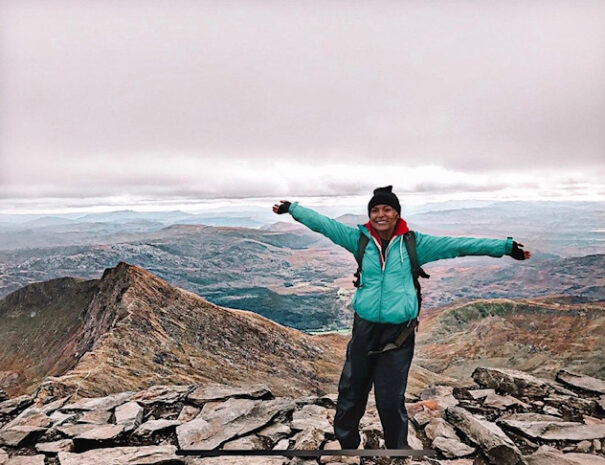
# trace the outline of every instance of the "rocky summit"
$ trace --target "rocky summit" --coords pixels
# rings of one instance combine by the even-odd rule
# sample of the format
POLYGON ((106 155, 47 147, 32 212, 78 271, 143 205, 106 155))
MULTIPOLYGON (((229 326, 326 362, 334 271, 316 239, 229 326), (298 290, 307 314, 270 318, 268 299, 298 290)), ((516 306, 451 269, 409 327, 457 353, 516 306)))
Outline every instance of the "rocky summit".
MULTIPOLYGON (((0 401, 0 465, 116 465, 147 464, 227 465, 240 463, 277 465, 350 464, 384 465, 390 463, 406 463, 430 465, 586 465, 605 464, 605 396, 600 391, 603 381, 563 370, 555 380, 545 380, 517 370, 478 368, 470 379, 453 385, 431 385, 423 390, 418 401, 406 403, 410 419, 409 443, 413 449, 435 449, 436 456, 401 459, 326 456, 316 459, 232 456, 203 458, 176 454, 178 450, 202 449, 207 450, 340 449, 333 434, 335 395, 294 397, 275 396, 267 385, 256 385, 244 388, 212 383, 201 385, 156 385, 144 390, 118 392, 107 396, 90 398, 17 396, 0 401)), ((362 446, 367 449, 383 448, 382 427, 371 395, 367 411, 361 422, 362 446)))

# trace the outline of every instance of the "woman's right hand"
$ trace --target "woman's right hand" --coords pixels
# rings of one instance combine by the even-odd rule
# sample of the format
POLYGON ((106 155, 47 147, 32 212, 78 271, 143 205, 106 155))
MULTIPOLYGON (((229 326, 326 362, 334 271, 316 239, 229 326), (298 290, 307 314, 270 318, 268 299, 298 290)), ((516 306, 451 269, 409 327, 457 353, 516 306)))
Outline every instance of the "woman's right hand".
POLYGON ((275 204, 273 207, 273 212, 277 214, 283 214, 288 212, 291 204, 291 202, 285 200, 281 200, 279 204, 275 204))

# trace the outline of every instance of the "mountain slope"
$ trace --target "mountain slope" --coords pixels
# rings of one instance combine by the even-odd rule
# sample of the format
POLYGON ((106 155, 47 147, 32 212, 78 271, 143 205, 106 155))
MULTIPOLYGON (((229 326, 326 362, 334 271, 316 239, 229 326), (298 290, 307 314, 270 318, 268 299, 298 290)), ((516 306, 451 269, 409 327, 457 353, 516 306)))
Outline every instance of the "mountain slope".
POLYGON ((487 366, 516 369, 531 372, 540 376, 553 377, 557 370, 563 367, 570 370, 601 378, 605 376, 605 345, 605 302, 589 302, 573 296, 550 296, 530 299, 499 299, 475 301, 426 311, 423 316, 418 341, 419 348, 417 362, 428 369, 451 377, 460 378, 467 376, 478 366, 487 366))
POLYGON ((169 285, 149 272, 122 262, 117 267, 106 270, 101 279, 83 282, 68 280, 32 285, 10 295, 1 302, 2 316, 10 325, 2 324, 0 370, 17 372, 20 377, 5 377, 12 381, 6 387, 9 393, 31 389, 47 375, 51 376, 44 383, 44 390, 55 395, 79 390, 80 395, 97 395, 120 390, 137 389, 159 383, 180 384, 214 381, 230 384, 263 382, 279 393, 297 394, 322 391, 336 384, 344 351, 345 337, 336 335, 312 336, 279 325, 250 312, 227 309, 213 305, 196 295, 169 285), (41 289, 47 291, 46 305, 32 311, 34 298, 26 299, 27 295, 38 295, 41 289), (73 287, 78 298, 74 298, 69 286, 73 287), (22 343, 18 342, 19 333, 24 338, 22 343))

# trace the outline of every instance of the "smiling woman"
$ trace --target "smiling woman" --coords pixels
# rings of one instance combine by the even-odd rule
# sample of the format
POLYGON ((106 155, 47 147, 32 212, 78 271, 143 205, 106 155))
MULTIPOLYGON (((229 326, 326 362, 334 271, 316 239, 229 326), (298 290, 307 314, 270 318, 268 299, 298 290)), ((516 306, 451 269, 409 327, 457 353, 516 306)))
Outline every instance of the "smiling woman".
POLYGON ((273 206, 273 211, 278 214, 289 212, 295 219, 311 229, 324 235, 356 256, 361 265, 358 286, 352 304, 355 314, 351 339, 348 344, 345 363, 340 380, 336 414, 334 421, 335 435, 343 449, 356 449, 360 443, 359 422, 364 413, 369 392, 374 384, 376 403, 383 429, 386 447, 390 449, 408 449, 408 420, 404 400, 408 374, 413 357, 420 302, 414 270, 431 261, 467 255, 484 255, 499 257, 507 254, 518 260, 529 259, 530 253, 521 249, 522 245, 510 239, 483 239, 459 237, 440 237, 409 231, 407 224, 401 217, 401 205, 391 186, 376 188, 368 204, 369 222, 356 228, 335 221, 297 203, 284 200, 273 206))

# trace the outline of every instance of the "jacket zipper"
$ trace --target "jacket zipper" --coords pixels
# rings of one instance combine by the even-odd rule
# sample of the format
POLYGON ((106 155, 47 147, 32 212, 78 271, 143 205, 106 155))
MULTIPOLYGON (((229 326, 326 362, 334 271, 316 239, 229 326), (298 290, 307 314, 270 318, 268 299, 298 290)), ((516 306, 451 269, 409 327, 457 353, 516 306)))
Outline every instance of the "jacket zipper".
POLYGON ((381 323, 381 313, 382 303, 383 291, 384 271, 386 267, 386 263, 388 256, 388 252, 390 248, 397 236, 393 237, 389 243, 385 252, 384 258, 382 261, 382 248, 375 237, 371 235, 374 242, 378 247, 379 257, 382 263, 381 276, 381 292, 380 296, 379 307, 378 322, 381 323))

